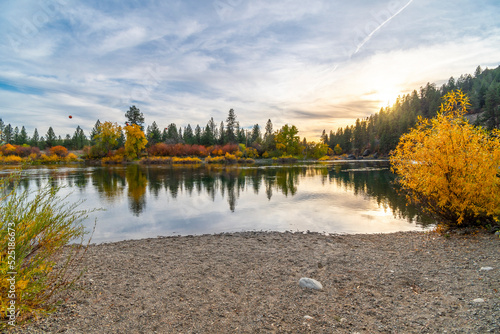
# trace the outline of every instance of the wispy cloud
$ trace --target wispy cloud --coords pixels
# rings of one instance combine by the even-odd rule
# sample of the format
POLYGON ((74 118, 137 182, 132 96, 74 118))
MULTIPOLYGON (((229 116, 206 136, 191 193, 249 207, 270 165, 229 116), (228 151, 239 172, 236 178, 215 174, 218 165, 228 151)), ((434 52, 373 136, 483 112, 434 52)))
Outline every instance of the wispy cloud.
POLYGON ((318 128, 333 129, 378 111, 390 96, 408 92, 430 81, 448 80, 449 76, 472 72, 477 65, 496 66, 499 61, 500 6, 492 0, 478 6, 474 1, 460 0, 454 8, 432 1, 365 1, 335 2, 320 0, 304 3, 290 0, 276 1, 221 0, 217 2, 179 1, 143 1, 79 2, 71 0, 33 1, 3 3, 0 13, 0 82, 17 89, 0 88, 0 97, 4 103, 0 116, 6 122, 32 129, 51 122, 57 134, 72 133, 77 124, 90 131, 97 119, 124 122, 124 111, 134 103, 145 113, 147 123, 155 121, 162 127, 174 122, 181 126, 199 124, 203 126, 212 115, 217 122, 225 119, 230 108, 234 108, 242 125, 264 124, 270 117, 277 127, 285 123, 296 123, 309 140, 319 136, 318 128), (73 122, 64 115, 73 114, 73 122))

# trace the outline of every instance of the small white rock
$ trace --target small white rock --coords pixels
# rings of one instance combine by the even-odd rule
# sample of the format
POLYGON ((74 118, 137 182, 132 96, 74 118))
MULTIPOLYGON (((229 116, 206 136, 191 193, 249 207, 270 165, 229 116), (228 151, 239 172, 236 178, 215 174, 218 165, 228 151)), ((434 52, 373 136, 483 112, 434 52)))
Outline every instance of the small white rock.
POLYGON ((306 315, 303 317, 307 320, 313 320, 314 318, 310 316, 306 315))
POLYGON ((482 298, 477 298, 472 301, 475 303, 482 303, 486 301, 482 298))
POLYGON ((493 270, 493 267, 482 267, 481 266, 480 271, 488 271, 493 270))
POLYGON ((315 289, 318 290, 322 290, 323 288, 322 284, 316 280, 310 278, 306 278, 304 277, 299 280, 299 286, 305 288, 315 289))

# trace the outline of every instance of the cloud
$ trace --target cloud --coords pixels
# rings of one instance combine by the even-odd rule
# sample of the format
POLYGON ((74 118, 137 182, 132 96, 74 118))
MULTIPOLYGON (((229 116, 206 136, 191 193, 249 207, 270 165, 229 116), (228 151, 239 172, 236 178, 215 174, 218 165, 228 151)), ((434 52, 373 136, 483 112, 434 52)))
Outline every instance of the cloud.
POLYGON ((57 134, 73 133, 75 125, 63 116, 69 113, 77 115, 88 133, 97 119, 124 122, 124 111, 133 103, 145 113, 147 124, 155 121, 161 126, 174 122, 179 126, 204 124, 213 116, 216 122, 226 119, 228 109, 235 108, 240 125, 248 127, 258 122, 262 127, 270 117, 277 128, 285 123, 296 124, 304 135, 312 139, 319 136, 318 127, 332 130, 378 111, 381 105, 399 94, 405 94, 428 82, 442 82, 450 77, 473 72, 477 65, 494 67, 498 65, 500 26, 498 22, 499 6, 493 0, 480 6, 471 1, 461 0, 452 8, 445 4, 426 0, 416 1, 401 0, 396 2, 354 0, 347 3, 316 0, 305 4, 294 1, 222 1, 223 10, 210 2, 170 1, 166 2, 146 1, 75 2, 68 0, 41 3, 36 1, 4 4, 5 9, 0 14, 0 58, 0 82, 19 89, 15 91, 0 88, 0 97, 6 102, 1 114, 4 121, 33 128, 41 125, 37 112, 47 112, 57 134), (32 22, 38 22, 32 33, 21 34, 23 26, 28 33, 32 22), (13 50, 11 43, 13 35, 18 48, 13 50), (40 4, 53 4, 49 12, 40 4), (47 19, 33 19, 44 12, 47 19), (23 112, 31 117, 20 117, 23 112))

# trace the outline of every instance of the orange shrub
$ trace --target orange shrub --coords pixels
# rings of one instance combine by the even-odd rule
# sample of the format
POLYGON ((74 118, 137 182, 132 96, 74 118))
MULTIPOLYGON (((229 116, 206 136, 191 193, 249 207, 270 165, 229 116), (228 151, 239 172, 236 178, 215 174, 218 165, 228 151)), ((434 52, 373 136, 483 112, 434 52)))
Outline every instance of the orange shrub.
POLYGON ((2 146, 1 145, 0 149, 3 155, 6 156, 10 155, 14 155, 16 150, 16 147, 10 144, 6 144, 2 146))
POLYGON ((3 160, 4 163, 9 164, 16 164, 24 162, 22 161, 24 160, 20 157, 15 155, 8 155, 10 156, 6 156, 3 160))
POLYGON ((66 157, 68 154, 68 150, 64 147, 59 145, 57 146, 51 147, 49 151, 51 155, 56 155, 59 157, 66 157))

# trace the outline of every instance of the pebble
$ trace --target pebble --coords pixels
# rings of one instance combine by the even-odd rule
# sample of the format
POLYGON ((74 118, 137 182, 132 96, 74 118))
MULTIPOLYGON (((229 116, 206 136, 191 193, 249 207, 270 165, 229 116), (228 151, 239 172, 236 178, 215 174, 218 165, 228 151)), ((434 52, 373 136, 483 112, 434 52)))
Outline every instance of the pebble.
POLYGON ((324 289, 323 288, 322 284, 316 280, 310 278, 306 278, 304 277, 299 280, 299 286, 305 288, 320 290, 324 289))
POLYGON ((491 267, 482 267, 481 266, 480 271, 489 271, 494 269, 491 267))
POLYGON ((307 320, 313 320, 314 318, 310 316, 306 315, 303 317, 307 320))
POLYGON ((477 298, 472 301, 475 303, 482 303, 486 301, 482 298, 477 298))

